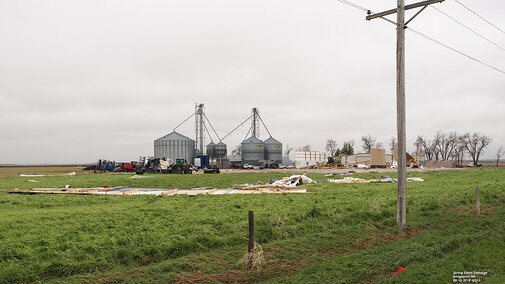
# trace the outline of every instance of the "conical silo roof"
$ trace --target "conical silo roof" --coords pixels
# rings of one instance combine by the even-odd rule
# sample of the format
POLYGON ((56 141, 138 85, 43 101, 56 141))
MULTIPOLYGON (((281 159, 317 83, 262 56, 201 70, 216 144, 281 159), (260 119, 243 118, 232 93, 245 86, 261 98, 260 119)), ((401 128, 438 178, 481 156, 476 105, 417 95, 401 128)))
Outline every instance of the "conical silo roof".
POLYGON ((244 143, 264 143, 261 140, 253 136, 252 136, 248 138, 241 142, 244 143))
POLYGON ((157 139, 158 140, 189 140, 194 141, 194 140, 179 133, 175 131, 172 132, 164 136, 157 139))
POLYGON ((264 142, 264 144, 283 144, 274 138, 272 137, 271 137, 267 139, 264 142))

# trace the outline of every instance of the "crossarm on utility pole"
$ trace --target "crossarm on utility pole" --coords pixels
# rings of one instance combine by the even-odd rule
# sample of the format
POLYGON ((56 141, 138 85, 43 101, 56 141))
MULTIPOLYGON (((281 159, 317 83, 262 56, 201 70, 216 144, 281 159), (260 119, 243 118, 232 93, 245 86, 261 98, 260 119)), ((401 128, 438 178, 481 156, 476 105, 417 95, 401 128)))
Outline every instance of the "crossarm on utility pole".
MULTIPOLYGON (((425 6, 432 4, 444 2, 446 0, 426 0, 428 1, 424 1, 408 5, 405 6, 405 10, 407 10, 425 6)), ((383 12, 376 13, 366 16, 366 20, 371 20, 376 18, 380 18, 388 15, 396 13, 398 10, 396 7, 395 9, 391 9, 383 12)))

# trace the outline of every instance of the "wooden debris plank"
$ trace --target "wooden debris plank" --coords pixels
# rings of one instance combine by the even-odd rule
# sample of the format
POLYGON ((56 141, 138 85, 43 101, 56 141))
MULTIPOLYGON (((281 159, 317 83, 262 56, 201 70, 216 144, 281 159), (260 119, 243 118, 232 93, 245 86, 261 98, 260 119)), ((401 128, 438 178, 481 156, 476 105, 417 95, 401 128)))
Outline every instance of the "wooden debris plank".
POLYGON ((172 194, 178 191, 178 189, 176 188, 174 189, 173 189, 161 192, 162 193, 157 194, 158 197, 164 197, 164 196, 172 194))
POLYGON ((24 190, 14 189, 16 190, 11 190, 7 192, 10 193, 14 193, 23 194, 27 194, 31 193, 31 190, 24 190))
POLYGON ((216 191, 217 189, 218 188, 214 188, 206 192, 206 194, 210 194, 216 191))
POLYGON ((194 188, 191 188, 191 190, 202 190, 213 189, 213 187, 198 187, 194 188))
POLYGON ((123 195, 129 195, 133 193, 139 192, 141 190, 137 189, 132 189, 134 190, 125 191, 124 190, 123 195))

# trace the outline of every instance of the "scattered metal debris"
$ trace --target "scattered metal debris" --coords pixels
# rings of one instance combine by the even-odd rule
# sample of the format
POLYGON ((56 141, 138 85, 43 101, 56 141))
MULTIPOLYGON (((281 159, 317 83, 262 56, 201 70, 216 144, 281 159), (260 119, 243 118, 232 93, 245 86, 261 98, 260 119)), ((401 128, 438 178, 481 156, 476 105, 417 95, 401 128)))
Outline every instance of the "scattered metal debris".
MULTIPOLYGON (((371 179, 371 180, 356 178, 350 177, 346 177, 342 179, 332 179, 328 180, 328 182, 335 183, 379 183, 377 182, 384 183, 395 183, 398 181, 397 180, 388 176, 382 176, 381 179, 371 179)), ((408 183, 409 182, 420 182, 424 181, 424 179, 416 177, 413 178, 407 178, 408 183)))

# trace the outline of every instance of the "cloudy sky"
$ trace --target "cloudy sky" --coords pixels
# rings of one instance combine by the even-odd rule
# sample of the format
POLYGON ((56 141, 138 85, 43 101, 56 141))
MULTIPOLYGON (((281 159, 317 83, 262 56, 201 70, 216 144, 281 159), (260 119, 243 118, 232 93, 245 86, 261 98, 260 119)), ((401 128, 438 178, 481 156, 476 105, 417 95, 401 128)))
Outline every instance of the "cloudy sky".
MULTIPOLYGON (((333 138, 341 145, 344 140, 354 139, 359 149, 359 137, 370 133, 386 145, 396 131, 395 86, 395 26, 382 20, 365 21, 366 13, 333 0, 256 0, 72 1, 16 1, 0 0, 0 163, 59 163, 92 162, 99 158, 134 161, 141 155, 153 155, 153 140, 171 132, 175 126, 192 113, 196 102, 206 104, 206 114, 222 137, 251 114, 251 107, 257 107, 275 139, 291 146, 311 145, 316 150, 324 150, 325 139, 333 138)), ((406 33, 407 139, 410 150, 417 135, 431 136, 438 130, 483 133, 495 138, 485 157, 492 157, 499 145, 505 145, 505 75, 475 62, 411 32, 406 33)), ((428 8, 409 26, 495 67, 505 70, 505 51, 470 32, 432 8, 428 8)), ((505 35, 452 0, 435 6, 500 46, 505 46, 505 35)), ((505 29, 505 2, 498 0, 479 1, 459 0, 500 28, 505 29)), ((395 7, 397 1, 355 0, 357 4, 377 12, 395 7)), ((249 126, 243 126, 224 141, 232 149, 245 138, 249 126)), ((194 138, 194 120, 177 129, 183 134, 194 138)), ((260 138, 268 138, 267 132, 262 128, 260 138)))

